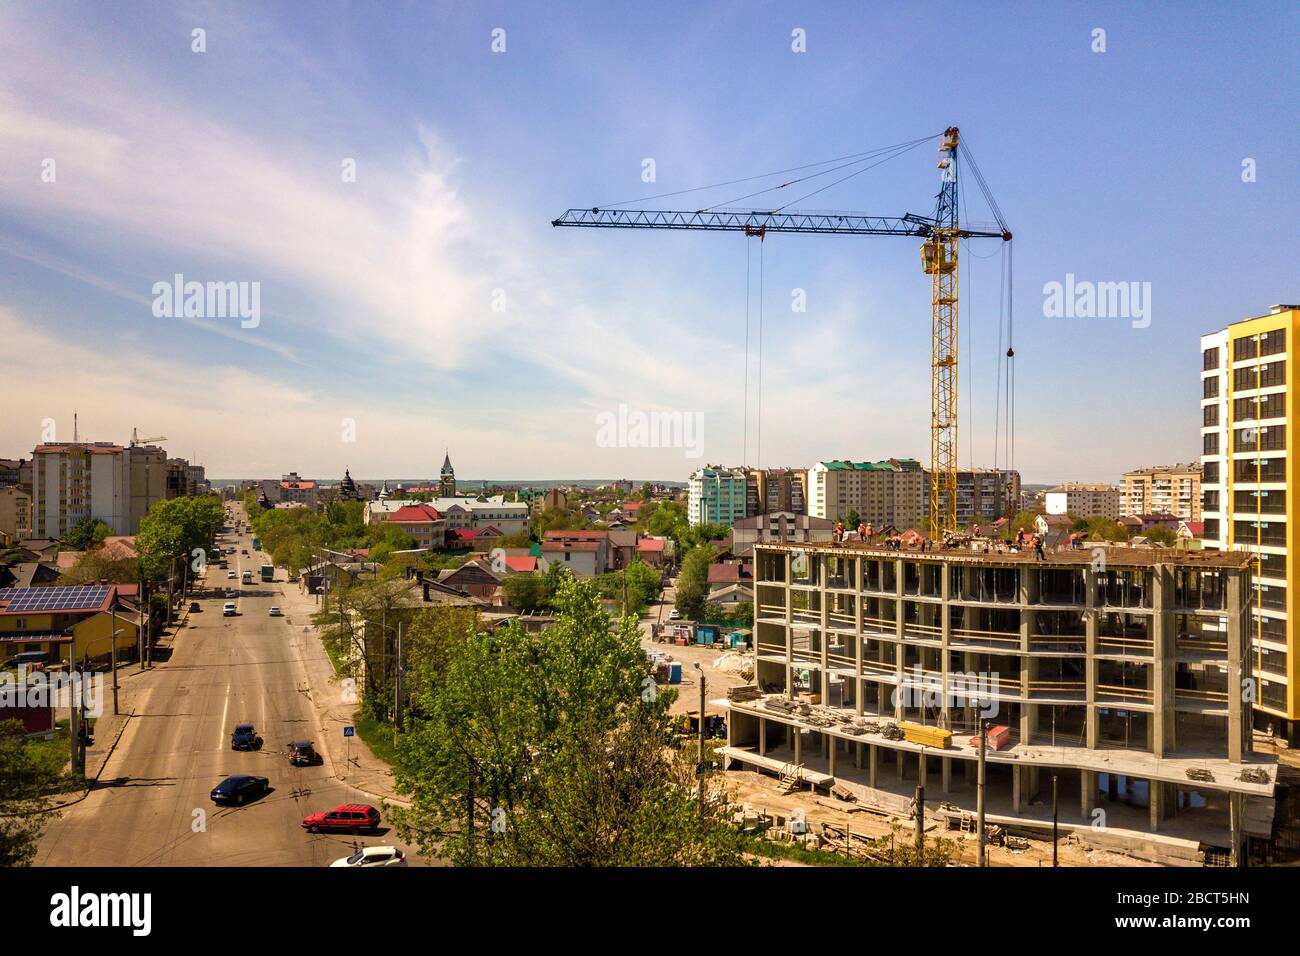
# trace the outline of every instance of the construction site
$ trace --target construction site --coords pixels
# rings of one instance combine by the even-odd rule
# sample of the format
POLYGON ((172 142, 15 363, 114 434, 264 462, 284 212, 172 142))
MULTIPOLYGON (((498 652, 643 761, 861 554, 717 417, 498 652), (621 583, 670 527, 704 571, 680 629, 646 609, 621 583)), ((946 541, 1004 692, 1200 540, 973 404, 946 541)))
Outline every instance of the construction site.
POLYGON ((1054 826, 1076 846, 1166 865, 1230 865, 1272 835, 1278 758, 1252 747, 1248 651, 1249 557, 1233 553, 1106 549, 1101 553, 983 553, 964 548, 903 552, 849 542, 806 546, 757 545, 753 679, 710 703, 728 714, 723 766, 777 778, 779 789, 901 820, 916 819, 918 802, 938 828, 1050 839, 1054 826))

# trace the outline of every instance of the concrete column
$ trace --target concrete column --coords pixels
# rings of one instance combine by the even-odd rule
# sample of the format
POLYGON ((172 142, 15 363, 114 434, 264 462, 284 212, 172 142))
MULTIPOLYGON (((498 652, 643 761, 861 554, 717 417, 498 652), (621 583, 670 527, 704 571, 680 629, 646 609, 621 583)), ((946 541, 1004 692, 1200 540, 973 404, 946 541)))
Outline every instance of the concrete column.
POLYGON ((1252 751, 1253 704, 1242 699, 1243 681, 1251 675, 1250 660, 1250 616, 1241 614, 1246 589, 1249 585, 1248 571, 1231 572, 1225 569, 1219 573, 1229 575, 1227 579, 1225 616, 1227 623, 1228 751, 1229 760, 1237 764, 1252 751))
POLYGON ((836 770, 836 753, 838 749, 838 738, 834 737, 829 734, 823 734, 823 738, 828 742, 829 751, 828 758, 828 772, 831 776, 835 776, 836 770))
POLYGON ((1148 631, 1153 647, 1153 663, 1151 669, 1151 688, 1153 708, 1150 722, 1152 752, 1155 757, 1163 757, 1174 745, 1173 732, 1175 724, 1174 697, 1176 660, 1172 651, 1174 622, 1172 613, 1173 601, 1173 582, 1171 568, 1166 564, 1158 564, 1152 570, 1153 596, 1152 605, 1156 613, 1149 619, 1148 631))
POLYGON ((1084 820, 1088 819, 1093 808, 1093 796, 1096 785, 1095 781, 1096 775, 1094 771, 1082 770, 1081 774, 1080 797, 1080 815, 1084 820))
MULTIPOLYGON (((950 728, 952 724, 952 716, 950 712, 949 675, 949 650, 951 623, 951 578, 948 561, 940 561, 933 565, 940 577, 940 594, 942 601, 940 608, 941 647, 940 656, 942 692, 939 727, 950 728)), ((947 761, 945 760, 944 792, 947 792, 947 761)))
POLYGON ((826 589, 829 581, 829 556, 822 554, 817 559, 819 587, 818 591, 820 618, 820 662, 821 666, 819 686, 820 699, 823 705, 828 705, 829 701, 828 645, 829 609, 830 597, 826 589))
POLYGON ((863 744, 859 741, 855 746, 855 768, 862 769, 863 744))
POLYGON ((855 714, 860 717, 864 714, 863 649, 864 638, 863 633, 863 594, 862 587, 864 559, 856 557, 853 561, 854 570, 855 606, 854 619, 855 666, 854 699, 855 714))
POLYGON ((1158 833, 1163 801, 1162 787, 1159 782, 1155 780, 1148 780, 1150 830, 1158 833))
POLYGON ((942 785, 942 793, 947 794, 951 793, 951 758, 945 757, 941 759, 942 785))
MULTIPOLYGON (((1025 702, 1030 698, 1030 684, 1036 677, 1035 660, 1029 656, 1032 615, 1027 606, 1039 599, 1037 577, 1026 564, 1018 567, 1018 599, 1021 606, 1019 617, 1020 678, 1021 684, 1020 695, 1025 702)), ((1035 729, 1036 708, 1024 702, 1021 709, 1018 731, 1022 743, 1032 743, 1035 729)))
POLYGON ((1084 572, 1086 606, 1084 613, 1085 637, 1085 676, 1087 705, 1085 711, 1085 741, 1088 748, 1097 749, 1099 745, 1099 716, 1097 703, 1098 665, 1096 658, 1098 644, 1100 611, 1097 573, 1090 565, 1084 572))
POLYGON ((868 783, 871 788, 877 788, 877 780, 879 760, 879 748, 874 744, 868 744, 868 783))
POLYGON ((767 718, 759 716, 759 756, 765 756, 767 748, 767 718))
POLYGON ((1012 796, 1013 800, 1012 805, 1013 813, 1019 814, 1021 806, 1022 776, 1022 770, 1021 766, 1017 764, 1013 764, 1012 769, 1012 796))
POLYGON ((794 763, 799 766, 802 762, 801 755, 801 743, 802 731, 796 726, 791 726, 793 738, 794 763))
POLYGON ((785 636, 785 690, 787 699, 792 699, 794 695, 793 689, 794 679, 792 660, 793 652, 793 601, 792 582, 793 578, 792 559, 790 552, 784 552, 785 636))

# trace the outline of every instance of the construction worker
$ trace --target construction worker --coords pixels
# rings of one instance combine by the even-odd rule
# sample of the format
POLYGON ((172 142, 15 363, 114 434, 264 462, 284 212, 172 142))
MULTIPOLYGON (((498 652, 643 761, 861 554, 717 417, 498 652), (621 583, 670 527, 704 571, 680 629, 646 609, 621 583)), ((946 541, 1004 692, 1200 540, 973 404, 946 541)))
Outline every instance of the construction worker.
POLYGON ((1045 559, 1043 543, 1042 537, 1036 534, 1033 539, 1033 546, 1036 560, 1040 561, 1045 559))

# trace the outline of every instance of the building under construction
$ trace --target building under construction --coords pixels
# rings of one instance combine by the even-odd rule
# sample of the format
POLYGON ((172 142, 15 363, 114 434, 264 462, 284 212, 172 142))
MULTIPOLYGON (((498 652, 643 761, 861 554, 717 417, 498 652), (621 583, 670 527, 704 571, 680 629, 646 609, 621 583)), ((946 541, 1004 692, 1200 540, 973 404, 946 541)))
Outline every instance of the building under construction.
POLYGON ((1231 858, 1252 838, 1269 838, 1277 760, 1252 751, 1248 645, 1249 557, 1241 554, 1117 548, 1049 553, 1039 560, 1030 552, 898 551, 856 543, 755 546, 755 688, 730 699, 726 765, 750 767, 854 797, 860 804, 905 813, 918 784, 924 783, 928 808, 965 820, 976 810, 980 720, 987 726, 985 807, 987 822, 1025 832, 1051 827, 1054 779, 1060 826, 1089 844, 1178 864, 1231 858))

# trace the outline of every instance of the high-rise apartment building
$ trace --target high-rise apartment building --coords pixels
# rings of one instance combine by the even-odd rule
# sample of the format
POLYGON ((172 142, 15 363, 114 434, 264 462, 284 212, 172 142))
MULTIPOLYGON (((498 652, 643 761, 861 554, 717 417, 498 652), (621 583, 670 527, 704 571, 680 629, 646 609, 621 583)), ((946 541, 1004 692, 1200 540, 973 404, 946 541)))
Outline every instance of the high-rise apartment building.
POLYGON ((785 512, 796 514, 805 514, 807 510, 807 470, 792 468, 755 469, 751 474, 756 479, 757 495, 756 508, 750 510, 749 515, 785 512))
POLYGON ((857 512, 859 520, 879 526, 891 525, 903 529, 922 526, 928 490, 928 475, 916 460, 895 458, 875 462, 819 461, 808 471, 808 514, 836 521, 857 512))
POLYGON ((32 534, 36 537, 62 537, 81 520, 88 517, 101 519, 119 535, 137 534, 141 520, 152 505, 165 498, 166 453, 161 447, 149 445, 119 445, 101 442, 85 443, 40 444, 33 452, 32 534))
MULTIPOLYGON (((957 507, 956 522, 959 527, 970 525, 977 522, 991 522, 1001 517, 1008 517, 1017 510, 1021 497, 1021 477, 1017 470, 986 468, 961 469, 957 473, 957 507)), ((924 500, 923 520, 928 523, 929 517, 929 498, 927 493, 924 500)), ((929 475, 928 470, 925 474, 928 488, 929 475)))
POLYGON ((729 527, 736 521, 747 517, 749 480, 745 470, 710 465, 696 470, 690 475, 688 483, 688 520, 693 525, 708 523, 722 524, 729 527))
POLYGON ((1180 464, 1170 466, 1157 466, 1133 470, 1124 474, 1121 501, 1122 517, 1168 513, 1186 521, 1201 521, 1201 501, 1202 469, 1199 463, 1180 464))
POLYGON ((1092 518, 1096 517, 1118 520, 1121 516, 1121 490, 1113 485, 1102 483, 1067 482, 1045 492, 1046 513, 1050 515, 1070 515, 1080 518, 1092 518))
POLYGON ((1202 338, 1202 501, 1204 518, 1203 545, 1207 548, 1246 551, 1252 555, 1252 600, 1248 624, 1252 670, 1258 682, 1257 727, 1272 724, 1275 732, 1294 740, 1300 727, 1300 675, 1297 671, 1296 628, 1292 627, 1300 610, 1292 584, 1296 583, 1300 517, 1290 507, 1297 477, 1289 450, 1295 448, 1298 404, 1294 362, 1288 352, 1300 335, 1300 305, 1275 305, 1266 315, 1237 322, 1202 338))

